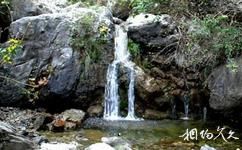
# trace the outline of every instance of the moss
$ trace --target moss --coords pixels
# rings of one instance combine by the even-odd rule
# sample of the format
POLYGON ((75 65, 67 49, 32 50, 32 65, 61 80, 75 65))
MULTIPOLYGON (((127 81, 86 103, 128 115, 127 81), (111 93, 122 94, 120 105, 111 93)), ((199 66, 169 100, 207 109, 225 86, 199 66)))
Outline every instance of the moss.
POLYGON ((128 45, 128 49, 131 55, 133 60, 137 65, 146 70, 146 69, 150 69, 152 66, 152 65, 148 58, 143 58, 142 55, 142 49, 140 45, 140 44, 137 43, 130 39, 129 40, 128 45))
POLYGON ((81 79, 87 77, 90 68, 92 64, 100 63, 102 56, 102 51, 104 51, 105 45, 106 45, 108 41, 108 37, 110 30, 108 26, 103 22, 99 22, 101 23, 97 24, 98 20, 98 15, 97 17, 96 13, 91 13, 91 12, 80 16, 80 18, 73 24, 72 37, 71 45, 75 51, 80 51, 81 57, 80 62, 84 70, 81 75, 81 79))
MULTIPOLYGON (((81 17, 81 19, 74 24, 74 28, 72 32, 72 43, 71 41, 72 46, 75 50, 79 50, 83 52, 83 57, 91 60, 91 63, 96 63, 100 61, 101 57, 101 52, 103 49, 103 45, 106 44, 107 40, 107 35, 109 31, 109 28, 103 23, 99 24, 99 25, 98 29, 95 29, 94 25, 97 20, 97 16, 95 16, 95 14, 90 13, 81 17)), ((85 62, 85 60, 82 61, 85 62)))

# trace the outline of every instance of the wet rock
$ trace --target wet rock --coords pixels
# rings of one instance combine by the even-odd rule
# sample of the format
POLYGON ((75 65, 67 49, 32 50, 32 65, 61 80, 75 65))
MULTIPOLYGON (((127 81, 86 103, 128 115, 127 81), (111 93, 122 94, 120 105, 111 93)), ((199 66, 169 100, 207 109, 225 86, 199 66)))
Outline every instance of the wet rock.
POLYGON ((78 148, 78 143, 74 142, 72 142, 68 144, 66 143, 42 143, 40 147, 40 150, 77 150, 78 148))
POLYGON ((46 128, 46 124, 47 124, 53 121, 53 119, 52 115, 51 115, 47 113, 42 113, 38 114, 35 118, 35 121, 33 123, 33 127, 35 130, 39 130, 44 129, 46 128))
POLYGON ((21 150, 30 150, 34 149, 34 144, 28 139, 22 136, 18 135, 15 133, 16 129, 8 124, 3 122, 0 122, 0 149, 8 150, 12 150, 16 149, 21 150))
POLYGON ((60 11, 61 8, 68 5, 67 0, 59 0, 61 1, 55 0, 12 0, 11 2, 11 6, 13 10, 12 12, 13 20, 15 20, 19 19, 23 17, 32 16, 36 16, 41 14, 54 13, 60 11))
POLYGON ((124 150, 131 150, 131 145, 126 141, 120 137, 103 137, 102 136, 101 141, 112 146, 113 147, 115 148, 113 149, 124 150))
POLYGON ((147 109, 146 108, 144 115, 144 119, 159 120, 168 118, 169 116, 167 113, 158 111, 157 110, 147 109))
POLYGON ((89 116, 92 117, 100 117, 102 115, 103 111, 103 106, 99 105, 93 105, 95 106, 90 106, 87 111, 89 116))
POLYGON ((97 144, 93 144, 86 148, 84 149, 87 150, 116 150, 109 145, 105 143, 95 143, 97 144))
POLYGON ((61 119, 57 118, 59 119, 55 119, 50 125, 49 123, 49 129, 50 131, 59 132, 63 132, 65 128, 65 124, 66 124, 65 120, 61 119))
POLYGON ((200 150, 216 150, 216 149, 205 144, 205 145, 200 148, 200 150))
POLYGON ((49 124, 48 123, 49 130, 57 132, 62 132, 66 130, 72 130, 77 128, 80 127, 83 120, 85 116, 85 112, 81 111, 83 110, 74 109, 71 109, 67 110, 58 115, 55 116, 55 120, 49 124))
POLYGON ((45 143, 49 141, 48 140, 46 137, 42 136, 38 136, 34 137, 31 139, 35 144, 40 145, 42 144, 40 143, 44 143, 43 142, 45 143))
MULTIPOLYGON (((128 18, 127 22, 128 26, 128 34, 130 38, 134 40, 134 41, 142 44, 148 47, 155 48, 156 50, 160 50, 167 46, 171 45, 172 44, 175 46, 179 38, 179 35, 175 23, 169 15, 164 15, 158 16, 160 15, 145 14, 141 14, 136 16, 128 18)), ((163 52, 165 53, 166 48, 163 52)))

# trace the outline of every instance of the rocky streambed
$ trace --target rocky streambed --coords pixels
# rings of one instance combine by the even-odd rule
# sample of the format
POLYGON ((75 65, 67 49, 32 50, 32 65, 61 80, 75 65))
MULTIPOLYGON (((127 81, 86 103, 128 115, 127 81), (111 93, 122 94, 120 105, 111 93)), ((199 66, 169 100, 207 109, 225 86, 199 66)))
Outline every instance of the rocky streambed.
POLYGON ((214 137, 218 135, 217 127, 222 126, 226 128, 223 134, 227 137, 230 130, 236 133, 232 135, 241 138, 241 134, 239 130, 227 126, 223 123, 207 121, 208 122, 189 120, 190 121, 178 120, 171 120, 153 121, 149 120, 137 121, 106 121, 100 118, 89 118, 84 120, 80 119, 80 115, 84 115, 80 111, 72 109, 56 115, 47 113, 42 110, 22 110, 15 108, 0 108, 1 117, 0 118, 0 140, 1 142, 0 147, 3 149, 16 149, 20 150, 33 149, 52 150, 56 149, 71 150, 79 149, 94 150, 109 149, 126 150, 131 149, 144 150, 148 149, 155 150, 165 149, 196 150, 207 144, 219 150, 230 150, 240 148, 242 145, 241 139, 229 139, 228 141, 224 141, 223 137, 220 137, 215 140, 209 140, 200 136, 200 131, 204 130, 214 134, 214 137), (199 134, 197 140, 191 139, 188 141, 181 137, 188 130, 196 129, 199 134), (72 126, 70 128, 70 121, 72 126))

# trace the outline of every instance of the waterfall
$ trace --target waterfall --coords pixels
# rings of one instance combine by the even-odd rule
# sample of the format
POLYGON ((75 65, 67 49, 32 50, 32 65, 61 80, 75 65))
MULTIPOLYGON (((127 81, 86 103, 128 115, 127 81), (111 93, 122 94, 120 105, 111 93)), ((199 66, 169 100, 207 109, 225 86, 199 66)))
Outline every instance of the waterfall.
POLYGON ((184 96, 184 102, 183 100, 184 104, 184 114, 185 116, 180 119, 187 120, 189 120, 189 99, 187 95, 184 96))
POLYGON ((205 106, 203 109, 203 121, 206 122, 207 118, 207 108, 205 106))
POLYGON ((135 77, 134 64, 130 59, 130 54, 128 50, 128 38, 127 31, 122 27, 116 24, 115 29, 115 50, 114 61, 109 65, 106 77, 107 81, 105 89, 105 98, 104 119, 111 120, 136 120, 134 108, 134 99, 135 101, 134 91, 135 77), (128 114, 126 118, 123 118, 119 116, 119 99, 118 86, 119 88, 118 79, 119 65, 123 65, 124 67, 128 69, 129 86, 128 91, 128 114))

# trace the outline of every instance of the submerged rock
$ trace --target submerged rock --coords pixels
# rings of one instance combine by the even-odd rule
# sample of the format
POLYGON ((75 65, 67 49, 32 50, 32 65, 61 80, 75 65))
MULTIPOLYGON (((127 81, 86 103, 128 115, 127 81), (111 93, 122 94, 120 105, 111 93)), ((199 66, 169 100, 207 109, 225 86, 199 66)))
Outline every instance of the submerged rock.
POLYGON ((102 137, 101 140, 103 142, 110 145, 116 149, 119 150, 131 150, 131 145, 125 140, 120 137, 102 137))

